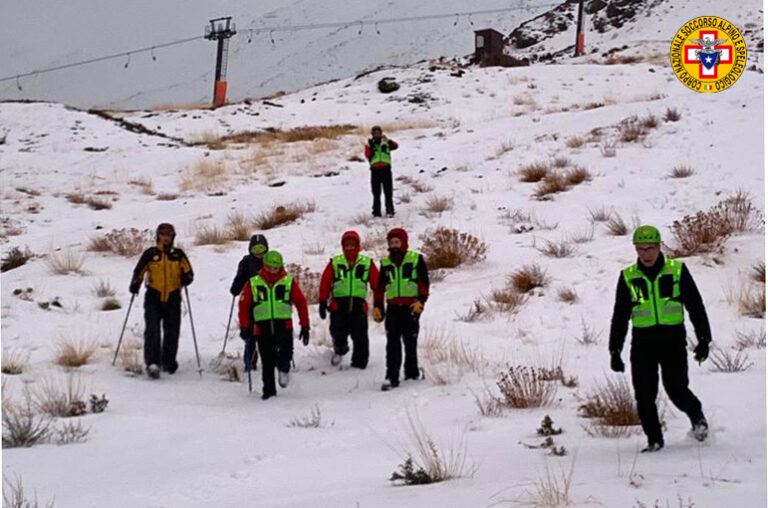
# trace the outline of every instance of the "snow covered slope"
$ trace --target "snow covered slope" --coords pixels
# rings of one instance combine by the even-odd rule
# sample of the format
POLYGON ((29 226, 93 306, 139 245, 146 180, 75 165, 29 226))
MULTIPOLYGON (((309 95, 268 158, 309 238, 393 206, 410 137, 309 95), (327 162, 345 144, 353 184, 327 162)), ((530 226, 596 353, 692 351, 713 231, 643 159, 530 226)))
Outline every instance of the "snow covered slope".
POLYGON ((279 90, 293 91, 321 82, 341 78, 385 64, 403 65, 438 56, 463 56, 473 51, 473 30, 490 26, 504 32, 557 3, 552 1, 524 0, 512 4, 504 0, 488 0, 470 5, 459 1, 423 0, 419 2, 396 0, 318 2, 309 0, 286 2, 281 0, 208 2, 177 0, 160 2, 107 0, 96 4, 86 0, 63 3, 47 0, 11 0, 4 8, 4 17, 10 21, 0 33, 0 76, 5 76, 200 35, 200 41, 155 51, 156 61, 147 53, 95 64, 22 79, 18 90, 16 81, 0 83, 0 99, 30 99, 55 101, 82 107, 146 108, 157 105, 209 102, 211 96, 216 45, 202 38, 203 28, 210 18, 232 15, 240 33, 231 40, 228 72, 229 98, 234 101, 271 94, 279 90), (453 18, 373 26, 343 28, 290 32, 261 33, 250 41, 246 29, 343 21, 390 19, 504 8, 517 9, 499 14, 477 16, 458 20, 453 18))
MULTIPOLYGON (((0 104, 0 124, 11 130, 1 146, 4 252, 17 245, 42 255, 60 249, 86 254, 82 275, 52 275, 44 257, 2 274, 2 347, 30 352, 30 370, 7 380, 4 393, 18 401, 24 384, 64 373, 51 363, 55 345, 65 337, 95 340, 100 346, 93 363, 79 369, 89 393, 106 393, 111 402, 106 414, 82 417, 92 429, 87 443, 3 450, 5 474, 21 474, 27 488, 63 507, 198 507, 252 504, 260 506, 487 506, 502 500, 529 500, 535 480, 573 468, 572 505, 628 506, 691 500, 697 507, 760 506, 766 501, 764 350, 748 351, 752 368, 740 374, 711 373, 707 364, 690 366, 693 390, 701 397, 714 434, 701 446, 686 436, 687 418, 666 404, 667 448, 654 456, 636 455, 642 436, 618 440, 588 437, 577 414, 578 400, 608 376, 607 333, 617 272, 635 259, 629 238, 608 236, 603 223, 590 224, 590 211, 613 210, 626 221, 658 224, 669 242, 671 222, 711 206, 737 189, 746 189, 763 209, 763 76, 748 71, 729 92, 712 95, 707 108, 664 67, 647 65, 557 65, 510 69, 469 69, 461 78, 427 63, 312 88, 273 101, 234 105, 214 111, 139 112, 125 118, 171 137, 192 141, 260 128, 351 123, 365 130, 377 122, 402 146, 394 155, 395 172, 434 189, 425 195, 396 183, 397 218, 364 222, 370 203, 367 167, 350 159, 361 152, 365 136, 354 133, 335 140, 266 145, 232 145, 223 151, 125 130, 112 121, 52 104, 0 104), (385 394, 377 390, 384 373, 384 327, 371 323, 371 361, 366 371, 331 369, 326 325, 312 308, 313 338, 309 348, 297 344, 292 385, 268 403, 248 393, 245 383, 225 383, 209 369, 199 378, 186 314, 182 329, 179 372, 156 383, 109 366, 128 300, 127 284, 135 259, 84 251, 90 239, 118 227, 152 228, 160 221, 174 222, 198 276, 190 291, 203 366, 220 351, 231 300, 227 290, 245 243, 197 247, 194 234, 206 225, 223 227, 229 213, 257 214, 277 204, 312 199, 317 209, 296 223, 265 232, 286 259, 318 272, 337 250, 341 232, 355 227, 380 256, 382 245, 374 240, 392 226, 405 226, 418 248, 420 235, 440 224, 475 234, 490 245, 486 262, 450 271, 434 284, 423 320, 422 342, 442 331, 457 338, 490 365, 476 373, 446 366, 447 385, 430 378, 385 394), (481 418, 471 395, 492 387, 501 365, 547 363, 562 354, 565 373, 579 377, 577 389, 560 388, 555 407, 505 411, 502 418, 481 418), (478 467, 473 477, 422 487, 394 488, 387 481, 408 446, 407 415, 417 417, 442 446, 466 442, 468 461, 478 467), (504 276, 528 263, 539 263, 552 281, 530 298, 517 315, 496 314, 480 322, 459 321, 475 302, 503 285, 504 276), (522 165, 565 157, 589 170, 593 179, 547 201, 533 200, 534 184, 520 183, 513 173, 522 165), (570 454, 562 459, 519 445, 539 443, 534 431, 546 413, 567 431, 556 439, 570 454), (660 119, 641 143, 619 141, 613 127, 631 115, 660 119), (204 160, 222 163, 213 188, 181 190, 184 174, 204 160), (575 256, 559 259, 544 257, 535 247, 590 234, 593 240, 576 245, 575 256), (104 313, 92 288, 102 279, 112 283, 124 308, 104 313), (95 211, 66 201, 66 193, 113 198, 112 209, 95 211), (291 419, 308 415, 316 404, 325 423, 318 430, 287 427, 291 419), (517 210, 534 216, 532 232, 513 235, 509 217, 517 210), (429 196, 451 197, 454 208, 437 215, 423 213, 429 196), (403 86, 391 96, 378 93, 374 85, 383 75, 395 77, 403 86), (597 345, 579 344, 583 325, 603 332, 597 345), (695 168, 695 175, 681 180, 666 176, 679 163, 695 168), (579 302, 569 306, 556 297, 562 287, 575 289, 579 302), (659 118, 669 107, 682 113, 677 123, 659 118), (12 293, 30 287, 31 302, 12 293), (578 136, 583 146, 569 149, 566 142, 578 136), (160 193, 179 195, 172 202, 156 199, 160 193), (62 307, 39 307, 57 297, 62 307), (602 155, 614 145, 615 158, 602 155)), ((717 344, 728 350, 738 334, 761 330, 763 321, 741 316, 729 296, 748 285, 750 266, 764 258, 762 231, 730 238, 722 255, 686 258, 705 300, 717 344)), ((141 342, 142 306, 134 304, 125 338, 127 346, 141 342)), ((227 351, 239 351, 240 341, 233 336, 227 351)))

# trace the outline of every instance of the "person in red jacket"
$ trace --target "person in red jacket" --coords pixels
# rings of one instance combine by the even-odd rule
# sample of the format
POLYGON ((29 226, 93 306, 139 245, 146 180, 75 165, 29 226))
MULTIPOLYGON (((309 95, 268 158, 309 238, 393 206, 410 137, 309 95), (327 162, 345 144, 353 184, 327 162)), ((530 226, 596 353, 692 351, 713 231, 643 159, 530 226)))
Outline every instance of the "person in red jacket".
POLYGON ((394 216, 394 206, 392 198, 393 188, 391 166, 391 151, 398 149, 398 144, 383 134, 380 126, 374 126, 371 130, 371 136, 365 148, 365 157, 370 163, 371 188, 373 196, 373 205, 372 212, 374 217, 381 217, 381 211, 380 196, 382 187, 384 191, 386 214, 390 217, 394 216))
POLYGON ((374 294, 374 304, 373 317, 376 322, 381 322, 386 317, 385 325, 387 338, 386 351, 386 380, 381 389, 386 391, 399 385, 399 376, 402 359, 402 350, 405 349, 404 374, 405 379, 421 379, 421 372, 418 366, 417 347, 419 328, 419 319, 429 295, 429 277, 426 263, 422 254, 416 251, 408 249, 408 237, 406 231, 400 228, 394 228, 387 233, 389 256, 381 260, 378 289, 374 294), (384 306, 384 296, 386 296, 386 310, 384 306))
POLYGON ((360 237, 356 231, 347 231, 342 236, 341 242, 343 253, 330 259, 322 274, 319 290, 319 313, 322 320, 330 310, 330 332, 333 338, 334 354, 330 363, 335 366, 340 364, 344 355, 349 351, 348 338, 351 334, 353 346, 351 366, 360 369, 366 369, 369 357, 368 316, 368 305, 366 299, 369 285, 374 292, 377 288, 379 273, 377 268, 370 257, 360 254, 360 237))
POLYGON ((263 400, 276 395, 274 367, 278 369, 278 381, 281 387, 286 388, 289 382, 289 373, 293 352, 292 305, 298 310, 301 329, 299 336, 305 346, 309 344, 309 335, 310 325, 306 300, 297 281, 287 274, 284 268, 282 255, 277 251, 272 250, 265 255, 263 268, 244 285, 240 295, 239 308, 240 336, 247 343, 252 340, 257 342, 262 362, 263 400))

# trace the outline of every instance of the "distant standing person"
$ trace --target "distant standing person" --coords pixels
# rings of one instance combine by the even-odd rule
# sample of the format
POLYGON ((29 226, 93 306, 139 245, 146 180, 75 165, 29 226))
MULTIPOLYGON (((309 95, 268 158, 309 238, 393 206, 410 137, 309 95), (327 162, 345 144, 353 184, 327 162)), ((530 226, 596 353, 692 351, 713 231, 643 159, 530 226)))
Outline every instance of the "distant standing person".
POLYGON ((292 305, 297 308, 301 328, 299 336, 305 346, 309 343, 310 324, 306 300, 297 281, 287 274, 283 266, 283 257, 278 251, 272 250, 267 252, 264 258, 264 265, 258 274, 245 283, 241 292, 239 307, 240 335, 243 340, 257 342, 262 361, 263 400, 277 395, 275 384, 275 367, 278 371, 278 384, 284 388, 289 385, 289 373, 293 352, 293 336, 292 305))
MULTIPOLYGON (((230 288, 230 293, 234 296, 239 295, 245 283, 258 274, 263 266, 263 262, 264 256, 268 250, 268 242, 265 236, 261 234, 256 234, 251 236, 248 248, 248 254, 242 258, 238 265, 236 274, 230 288)), ((258 353, 253 340, 245 342, 244 360, 246 372, 256 368, 258 360, 258 353)))
POLYGON ((391 166, 391 151, 396 150, 399 144, 383 135, 381 126, 374 126, 371 130, 371 136, 365 148, 365 155, 370 164, 371 189, 373 196, 373 204, 372 213, 374 217, 381 217, 381 210, 380 195, 383 186, 385 200, 386 215, 390 217, 394 216, 393 191, 393 184, 391 166))
POLYGON ((394 228, 387 233, 389 255, 380 261, 378 289, 374 293, 374 309, 372 314, 375 321, 380 322, 385 319, 386 339, 386 379, 381 388, 385 392, 398 386, 404 348, 404 378, 417 380, 422 376, 418 366, 417 347, 419 328, 419 320, 429 295, 429 276, 425 260, 422 254, 408 248, 408 236, 403 228, 394 228), (386 296, 386 309, 383 305, 386 296))
POLYGON ((629 320, 632 319, 632 339, 630 353, 632 380, 639 417, 649 445, 641 452, 654 452, 663 448, 664 442, 656 405, 660 367, 662 382, 671 402, 687 415, 691 423, 693 436, 701 442, 708 437, 708 423, 704 416, 701 403, 688 387, 687 343, 683 308, 687 309, 698 340, 694 353, 695 360, 702 362, 708 358, 711 331, 702 299, 690 273, 684 263, 664 257, 660 250, 660 233, 656 227, 645 225, 634 230, 633 241, 639 259, 636 263, 622 270, 618 282, 609 343, 612 370, 618 372, 625 371, 621 355, 629 320))
POLYGON ((159 378, 161 369, 172 375, 178 368, 176 357, 177 353, 181 315, 181 288, 192 283, 194 276, 190 263, 183 251, 174 247, 175 229, 171 224, 161 223, 156 230, 156 245, 144 251, 133 272, 130 291, 133 295, 138 294, 142 283, 147 275, 147 280, 144 306, 145 314, 144 357, 148 375, 153 379, 159 378), (161 339, 161 322, 162 324, 162 342, 161 339))

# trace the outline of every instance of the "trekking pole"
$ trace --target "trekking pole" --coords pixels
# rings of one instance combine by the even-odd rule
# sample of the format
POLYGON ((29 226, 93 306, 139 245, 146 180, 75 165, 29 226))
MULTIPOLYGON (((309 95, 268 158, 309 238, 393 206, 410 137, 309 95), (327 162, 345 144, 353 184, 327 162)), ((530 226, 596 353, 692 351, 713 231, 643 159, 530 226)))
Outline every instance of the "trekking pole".
POLYGON ((225 351, 232 318, 235 301, 236 296, 233 296, 226 330, 225 337, 222 349, 219 355, 221 357, 225 356, 225 351))
POLYGON ((118 343, 114 357, 112 362, 112 366, 114 366, 121 346, 121 344, 126 327, 130 312, 134 299, 136 295, 132 293, 128 309, 127 310, 125 319, 122 328, 118 343))
POLYGON ((197 363, 199 375, 202 377, 202 369, 200 364, 200 360, 197 343, 192 313, 190 299, 188 294, 188 290, 187 286, 184 286, 185 295, 186 299, 187 306, 189 313, 191 327, 197 363))

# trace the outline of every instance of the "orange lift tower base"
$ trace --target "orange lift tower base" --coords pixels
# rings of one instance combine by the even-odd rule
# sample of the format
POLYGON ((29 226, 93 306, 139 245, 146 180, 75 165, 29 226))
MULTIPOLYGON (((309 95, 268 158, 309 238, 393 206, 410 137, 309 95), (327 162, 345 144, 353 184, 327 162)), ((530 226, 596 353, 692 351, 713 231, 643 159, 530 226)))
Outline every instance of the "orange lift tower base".
POLYGON ((213 104, 214 108, 224 105, 226 102, 227 83, 226 78, 229 39, 236 34, 236 28, 230 17, 223 17, 210 20, 208 25, 205 28, 205 39, 218 41, 214 87, 213 104))

